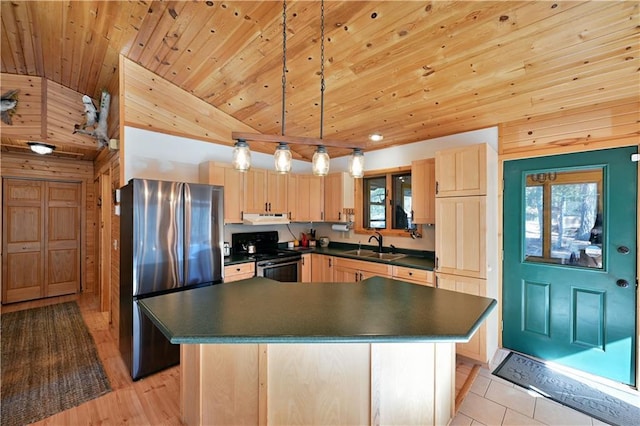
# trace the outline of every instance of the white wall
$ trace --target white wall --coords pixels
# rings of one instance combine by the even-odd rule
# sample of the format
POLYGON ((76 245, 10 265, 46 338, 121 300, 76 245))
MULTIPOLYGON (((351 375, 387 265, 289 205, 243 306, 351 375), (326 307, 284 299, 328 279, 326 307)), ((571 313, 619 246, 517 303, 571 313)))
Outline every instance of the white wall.
MULTIPOLYGON (((125 183, 131 178, 140 178, 189 182, 199 182, 198 164, 205 161, 231 162, 232 147, 125 126, 123 149, 125 183)), ((411 165, 412 160, 434 157, 437 150, 481 143, 487 143, 497 151, 498 139, 498 127, 493 127, 434 139, 367 152, 365 151, 365 171, 411 165)), ((317 230, 317 236, 327 236, 333 241, 367 244, 368 235, 356 234, 352 231, 346 232, 333 231, 328 223, 290 224, 291 233, 284 224, 271 227, 260 226, 230 225, 225 226, 225 240, 230 241, 231 233, 270 230, 278 230, 281 242, 293 240, 292 232, 299 239, 300 233, 312 227, 317 230)), ((421 226, 421 232, 423 237, 419 239, 396 237, 385 237, 385 246, 392 244, 400 248, 435 251, 435 228, 431 226, 421 226)), ((273 155, 252 152, 252 166, 259 168, 273 168, 273 155)), ((331 172, 348 170, 348 156, 331 159, 331 172)), ((295 160, 292 164, 292 171, 296 173, 311 173, 311 163, 295 160)))
MULTIPOLYGON (((212 161, 231 162, 233 147, 187 138, 176 136, 125 126, 124 133, 123 154, 124 160, 124 178, 126 183, 133 178, 168 180, 197 183, 199 179, 198 165, 205 161, 212 161)), ((267 154, 252 152, 252 166, 259 168, 274 168, 273 156, 267 154)), ((292 171, 296 173, 311 173, 311 165, 307 162, 296 160, 292 161, 292 171)))

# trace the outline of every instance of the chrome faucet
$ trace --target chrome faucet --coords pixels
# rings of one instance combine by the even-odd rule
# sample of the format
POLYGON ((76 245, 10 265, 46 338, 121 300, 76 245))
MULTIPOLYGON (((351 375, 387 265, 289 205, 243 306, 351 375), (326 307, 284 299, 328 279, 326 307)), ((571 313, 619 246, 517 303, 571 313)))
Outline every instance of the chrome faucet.
POLYGON ((370 236, 368 242, 371 242, 372 239, 375 239, 377 241, 378 245, 378 250, 376 250, 380 253, 382 253, 383 241, 383 237, 380 233, 376 231, 375 234, 377 235, 374 235, 370 236))

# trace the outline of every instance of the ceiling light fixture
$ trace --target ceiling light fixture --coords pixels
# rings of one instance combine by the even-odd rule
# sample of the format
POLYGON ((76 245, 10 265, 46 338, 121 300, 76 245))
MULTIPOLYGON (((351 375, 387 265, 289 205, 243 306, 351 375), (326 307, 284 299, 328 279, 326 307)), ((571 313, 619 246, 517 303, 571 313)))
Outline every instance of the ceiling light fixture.
POLYGON ((249 170, 251 166, 251 153, 249 147, 247 143, 244 139, 238 139, 234 146, 232 157, 232 164, 235 169, 242 172, 245 172, 249 170))
POLYGON ((328 173, 330 165, 330 159, 325 147, 323 145, 319 145, 316 150, 313 156, 312 161, 312 171, 314 175, 319 176, 326 176, 328 173))
POLYGON ((292 155, 288 145, 294 144, 299 145, 313 145, 317 147, 312 159, 312 166, 314 174, 325 176, 329 169, 329 156, 326 149, 327 146, 351 149, 358 149, 360 153, 366 147, 364 142, 350 142, 324 139, 323 134, 324 108, 324 93, 325 89, 324 70, 324 0, 321 3, 321 79, 320 138, 285 136, 285 117, 286 71, 286 0, 283 0, 283 65, 282 88, 282 135, 275 135, 259 134, 239 132, 232 132, 232 138, 236 141, 234 152, 234 159, 233 164, 236 169, 241 165, 236 160, 236 149, 242 148, 245 155, 249 155, 248 141, 270 142, 279 143, 274 155, 274 161, 279 172, 284 173, 290 171, 292 155))
POLYGON ((355 178, 362 178, 364 175, 364 155, 361 149, 357 148, 354 149, 349 161, 349 171, 351 176, 355 178))
MULTIPOLYGON (((324 0, 321 0, 321 23, 320 64, 320 118, 319 139, 323 140, 324 105, 324 94, 326 86, 324 76, 324 0)), ((315 153, 312 158, 312 171, 315 176, 324 176, 328 174, 330 166, 330 159, 328 154, 324 145, 318 145, 315 153)))
POLYGON ((28 142, 28 144, 33 152, 43 155, 51 154, 55 148, 55 146, 53 145, 43 143, 39 142, 28 142))
MULTIPOLYGON (((287 70, 286 65, 286 40, 287 36, 286 15, 286 0, 283 0, 283 10, 282 14, 283 24, 282 63, 282 103, 281 132, 282 136, 285 136, 286 94, 286 74, 287 70)), ((285 142, 280 141, 278 146, 274 154, 275 168, 277 172, 282 174, 287 173, 291 170, 291 161, 292 157, 291 152, 288 146, 285 142)))
POLYGON ((378 133, 374 133, 369 135, 369 140, 373 141, 374 142, 382 141, 384 137, 382 134, 378 133))

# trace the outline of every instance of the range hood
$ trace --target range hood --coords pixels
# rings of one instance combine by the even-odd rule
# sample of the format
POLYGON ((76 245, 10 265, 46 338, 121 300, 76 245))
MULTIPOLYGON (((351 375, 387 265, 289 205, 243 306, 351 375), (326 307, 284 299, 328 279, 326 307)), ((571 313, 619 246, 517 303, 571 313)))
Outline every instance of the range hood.
POLYGON ((244 213, 243 216, 243 224, 250 225, 274 225, 289 224, 290 222, 286 214, 248 214, 244 213))

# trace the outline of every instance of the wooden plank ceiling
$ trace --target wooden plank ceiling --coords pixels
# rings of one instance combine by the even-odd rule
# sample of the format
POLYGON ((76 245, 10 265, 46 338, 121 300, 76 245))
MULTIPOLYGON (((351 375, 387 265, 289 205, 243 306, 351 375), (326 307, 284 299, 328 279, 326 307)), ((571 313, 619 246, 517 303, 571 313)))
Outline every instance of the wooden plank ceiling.
MULTIPOLYGON (((325 1, 325 91, 324 136, 329 139, 364 142, 373 131, 384 134, 383 142, 367 142, 367 150, 396 145, 492 126, 514 120, 638 96, 639 2, 633 1, 325 1)), ((260 132, 267 134, 281 134, 282 68, 282 1, 2 1, 1 72, 42 77, 99 100, 102 87, 117 87, 119 53, 260 132)), ((320 1, 288 1, 287 6, 286 135, 318 137, 320 122, 320 1)), ((313 146, 292 146, 303 158, 312 158, 313 146)), ((330 148, 331 156, 347 155, 348 149, 330 148)), ((2 138, 4 148, 16 143, 13 139, 2 138)))

